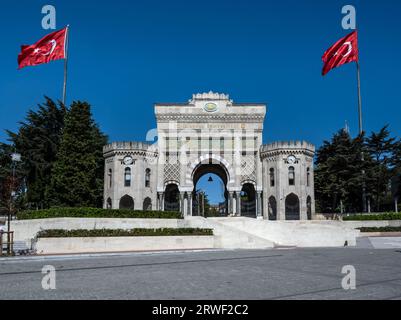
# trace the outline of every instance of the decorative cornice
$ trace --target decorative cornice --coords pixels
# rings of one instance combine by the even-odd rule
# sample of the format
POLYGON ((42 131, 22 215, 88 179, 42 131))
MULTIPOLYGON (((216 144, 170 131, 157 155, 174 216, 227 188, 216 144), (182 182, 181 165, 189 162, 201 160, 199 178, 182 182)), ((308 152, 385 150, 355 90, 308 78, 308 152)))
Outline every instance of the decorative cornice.
POLYGON ((168 114, 157 114, 156 118, 158 122, 169 122, 173 121, 178 122, 237 122, 241 123, 246 122, 263 122, 265 118, 263 114, 218 114, 184 114, 176 113, 174 114, 170 113, 168 114))

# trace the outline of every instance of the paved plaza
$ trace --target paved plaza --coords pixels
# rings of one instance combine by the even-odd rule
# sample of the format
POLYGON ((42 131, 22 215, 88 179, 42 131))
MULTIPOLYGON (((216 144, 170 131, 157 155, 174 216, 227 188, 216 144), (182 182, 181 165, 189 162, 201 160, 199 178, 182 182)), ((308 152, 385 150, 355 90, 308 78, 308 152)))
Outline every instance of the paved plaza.
POLYGON ((205 251, 194 252, 142 253, 65 257, 29 257, 21 259, 0 259, 0 299, 191 299, 222 299, 226 300, 243 299, 401 299, 401 249, 344 248, 334 249, 297 249, 284 248, 272 250, 205 251), (44 265, 53 265, 56 270, 56 290, 43 290, 41 285, 43 276, 41 270, 44 265), (356 270, 356 289, 347 291, 343 289, 341 283, 344 276, 341 272, 344 265, 353 265, 356 270))

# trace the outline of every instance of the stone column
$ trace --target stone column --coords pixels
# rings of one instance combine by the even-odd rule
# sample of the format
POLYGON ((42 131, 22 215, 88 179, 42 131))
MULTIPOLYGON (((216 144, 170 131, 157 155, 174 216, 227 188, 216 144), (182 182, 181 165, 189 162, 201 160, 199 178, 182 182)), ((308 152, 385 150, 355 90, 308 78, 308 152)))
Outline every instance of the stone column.
POLYGON ((241 192, 237 193, 237 213, 240 217, 241 215, 241 193, 239 193, 241 192))
POLYGON ((184 204, 185 194, 184 192, 180 192, 180 211, 183 216, 185 215, 185 209, 184 204))
POLYGON ((263 219, 262 209, 261 202, 262 202, 261 199, 261 193, 259 190, 257 193, 257 218, 259 219, 263 219))
POLYGON ((156 205, 156 210, 159 211, 160 211, 160 196, 161 198, 160 192, 157 192, 156 205))
POLYGON ((161 211, 165 211, 165 194, 163 191, 161 194, 161 200, 160 198, 161 204, 161 211))
POLYGON ((229 210, 228 214, 231 215, 229 214, 234 214, 233 210, 234 208, 234 202, 233 204, 234 196, 234 192, 229 192, 229 210))
POLYGON ((187 193, 188 197, 188 203, 187 203, 188 205, 187 216, 192 216, 192 192, 189 192, 187 193))

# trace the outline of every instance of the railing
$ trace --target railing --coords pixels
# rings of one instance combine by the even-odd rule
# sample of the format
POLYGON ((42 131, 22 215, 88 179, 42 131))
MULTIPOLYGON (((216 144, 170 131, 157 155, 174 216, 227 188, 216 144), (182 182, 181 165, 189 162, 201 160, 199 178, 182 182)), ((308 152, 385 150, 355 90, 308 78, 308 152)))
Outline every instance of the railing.
POLYGON ((4 247, 6 250, 7 255, 12 255, 13 253, 14 237, 14 233, 13 231, 9 232, 6 232, 0 231, 0 256, 3 256, 4 247), (6 240, 4 243, 3 238, 5 234, 6 236, 6 240))

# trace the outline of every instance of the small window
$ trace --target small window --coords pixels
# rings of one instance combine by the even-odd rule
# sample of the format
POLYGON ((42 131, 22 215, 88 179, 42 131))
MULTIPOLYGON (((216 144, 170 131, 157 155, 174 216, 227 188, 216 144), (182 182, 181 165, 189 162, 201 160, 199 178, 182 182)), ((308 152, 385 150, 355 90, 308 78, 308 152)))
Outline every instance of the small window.
POLYGON ((113 187, 112 186, 112 169, 109 169, 108 175, 109 177, 109 188, 113 187))
POLYGON ((275 186, 275 175, 274 170, 272 167, 270 170, 270 186, 273 187, 275 186))
POLYGON ((307 168, 307 187, 311 186, 310 185, 310 168, 307 168))
POLYGON ((145 176, 145 187, 148 188, 150 187, 151 171, 150 169, 146 169, 145 176))
POLYGON ((290 186, 294 186, 295 184, 295 168, 293 167, 289 167, 289 184, 290 186))
POLYGON ((125 170, 124 177, 124 186, 126 187, 130 187, 131 185, 131 170, 130 168, 126 168, 125 170))

